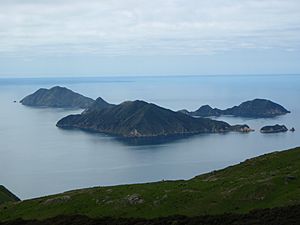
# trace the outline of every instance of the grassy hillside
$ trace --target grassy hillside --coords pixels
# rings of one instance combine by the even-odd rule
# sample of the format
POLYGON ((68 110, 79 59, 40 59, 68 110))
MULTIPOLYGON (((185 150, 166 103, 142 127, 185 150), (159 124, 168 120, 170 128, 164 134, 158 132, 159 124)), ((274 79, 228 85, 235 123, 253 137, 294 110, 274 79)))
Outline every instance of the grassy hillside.
POLYGON ((86 215, 90 217, 101 217, 105 216, 118 217, 135 217, 152 218, 176 215, 196 216, 205 214, 238 213, 244 213, 254 209, 279 207, 300 204, 300 148, 296 148, 290 150, 269 154, 252 159, 231 167, 199 176, 187 181, 168 181, 146 184, 126 185, 110 187, 101 187, 72 191, 57 195, 15 203, 8 203, 0 206, 0 220, 4 220, 13 219, 21 217, 25 219, 40 219, 52 217, 62 214, 66 215, 77 214, 86 215))
POLYGON ((5 186, 0 185, 0 204, 2 204, 6 202, 11 202, 18 201, 19 199, 4 187, 5 186))
POLYGON ((55 217, 42 220, 26 220, 20 219, 3 222, 0 222, 0 225, 299 225, 300 211, 300 205, 295 205, 286 207, 267 209, 260 209, 244 214, 225 214, 217 215, 188 217, 186 216, 177 216, 163 217, 151 219, 137 218, 114 218, 110 217, 96 218, 92 218, 81 215, 62 215, 55 217))

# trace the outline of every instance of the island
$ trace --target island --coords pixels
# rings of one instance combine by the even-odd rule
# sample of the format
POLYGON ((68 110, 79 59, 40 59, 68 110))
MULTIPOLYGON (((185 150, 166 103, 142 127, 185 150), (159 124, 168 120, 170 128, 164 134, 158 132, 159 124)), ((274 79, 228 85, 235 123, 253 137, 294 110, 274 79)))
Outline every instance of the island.
POLYGON ((288 130, 286 126, 285 125, 281 125, 278 124, 271 126, 265 126, 261 128, 260 132, 263 133, 272 133, 287 132, 288 130))
POLYGON ((180 136, 204 133, 217 133, 233 131, 244 132, 251 131, 248 125, 238 125, 232 126, 225 122, 204 118, 196 118, 155 105, 144 101, 137 100, 135 101, 127 101, 117 105, 99 109, 96 101, 90 109, 85 110, 82 114, 72 115, 63 118, 57 122, 57 127, 70 129, 71 128, 76 128, 88 131, 96 132, 123 137, 155 137, 180 136))
POLYGON ((64 87, 56 86, 49 89, 42 88, 31 94, 27 96, 20 101, 23 105, 35 107, 43 107, 64 108, 80 108, 85 109, 92 105, 94 101, 93 99, 84 96, 71 90, 64 87))
POLYGON ((246 101, 237 106, 232 107, 224 110, 216 108, 212 108, 211 106, 207 105, 201 106, 198 110, 191 112, 184 110, 178 111, 195 117, 216 117, 226 115, 241 117, 260 118, 269 118, 278 116, 290 113, 289 111, 279 104, 266 99, 253 99, 255 100, 246 101))

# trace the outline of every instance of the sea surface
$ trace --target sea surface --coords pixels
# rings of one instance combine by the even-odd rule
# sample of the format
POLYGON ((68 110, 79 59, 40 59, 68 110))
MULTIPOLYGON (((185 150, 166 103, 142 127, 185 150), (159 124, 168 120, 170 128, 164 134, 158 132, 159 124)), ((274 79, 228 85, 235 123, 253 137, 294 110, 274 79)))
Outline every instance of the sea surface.
POLYGON ((52 194, 85 187, 114 185, 176 179, 188 179, 200 174, 225 167, 265 153, 300 146, 300 76, 285 75, 269 76, 234 76, 164 77, 126 77, 72 78, 0 79, 0 182, 21 198, 26 199, 52 194), (170 140, 154 143, 127 143, 102 134, 94 134, 76 130, 66 130, 58 129, 55 125, 58 120, 67 115, 81 112, 81 110, 42 108, 33 108, 24 106, 17 102, 24 97, 42 87, 48 88, 56 85, 65 86, 75 91, 93 98, 102 97, 108 102, 117 104, 126 100, 145 100, 173 110, 187 109, 194 110, 205 104, 224 109, 255 98, 264 98, 272 100, 282 105, 293 113, 270 119, 256 119, 232 117, 219 117, 218 119, 234 124, 247 124, 256 131, 248 134, 236 133, 199 135, 177 140, 170 140), (296 131, 276 134, 260 134, 259 129, 265 125, 272 125, 277 124, 285 124, 288 128, 295 127, 296 131))

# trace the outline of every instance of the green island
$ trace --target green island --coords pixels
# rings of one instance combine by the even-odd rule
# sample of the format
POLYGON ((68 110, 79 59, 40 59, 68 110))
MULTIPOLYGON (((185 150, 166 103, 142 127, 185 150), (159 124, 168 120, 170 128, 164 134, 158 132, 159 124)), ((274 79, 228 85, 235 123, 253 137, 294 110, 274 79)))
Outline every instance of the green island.
MULTIPOLYGON (((12 196, 3 186, 0 190, 0 221, 8 221, 20 218, 28 220, 52 218, 61 215, 67 216, 76 215, 86 216, 90 218, 137 218, 152 219, 177 215, 192 217, 204 215, 220 215, 225 213, 244 214, 254 210, 281 207, 300 206, 300 147, 288 150, 275 152, 250 159, 239 164, 198 176, 189 180, 163 181, 152 183, 125 185, 106 187, 97 187, 71 191, 60 194, 28 200, 20 201, 12 196)), ((299 207, 297 209, 299 215, 299 207)))

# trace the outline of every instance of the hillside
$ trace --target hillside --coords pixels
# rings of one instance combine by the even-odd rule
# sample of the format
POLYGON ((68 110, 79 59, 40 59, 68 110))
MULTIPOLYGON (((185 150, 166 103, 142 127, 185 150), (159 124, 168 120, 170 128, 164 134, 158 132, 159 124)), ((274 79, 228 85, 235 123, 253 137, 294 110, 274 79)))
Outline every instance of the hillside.
POLYGON ((21 217, 28 219, 39 219, 48 218, 63 214, 67 215, 82 214, 93 218, 106 217, 118 217, 153 218, 177 215, 194 216, 228 213, 246 213, 254 209, 281 207, 300 204, 300 148, 297 148, 280 152, 276 152, 251 159, 237 165, 229 167, 225 169, 198 176, 190 180, 166 181, 145 184, 125 185, 110 187, 98 187, 67 192, 61 194, 30 200, 24 201, 18 204, 14 204, 8 203, 4 205, 0 206, 0 220, 15 219, 21 217))
POLYGON ((19 198, 17 197, 4 187, 5 186, 0 185, 0 204, 2 204, 8 202, 12 202, 19 201, 19 198))
POLYGON ((169 110, 153 104, 138 100, 136 101, 128 101, 115 106, 98 109, 97 107, 92 107, 88 109, 81 114, 68 116, 58 121, 57 126, 61 128, 77 128, 90 131, 103 133, 123 137, 147 137, 170 136, 178 136, 202 133, 212 133, 232 131, 242 131, 250 128, 246 125, 232 126, 225 122, 202 118, 194 118, 187 115, 169 110))
POLYGON ((63 87, 56 86, 49 89, 42 88, 31 94, 27 96, 20 101, 23 105, 30 106, 39 107, 43 107, 66 108, 86 108, 90 106, 95 101, 92 99, 84 96, 64 87, 63 87))
POLYGON ((232 214, 210 215, 197 216, 193 217, 182 216, 178 216, 161 217, 152 219, 136 218, 115 218, 111 217, 99 218, 92 218, 81 215, 72 215, 68 216, 62 215, 52 218, 41 220, 27 220, 19 219, 0 223, 0 225, 299 225, 300 211, 300 205, 295 205, 293 206, 282 207, 276 208, 255 210, 245 214, 232 214))

